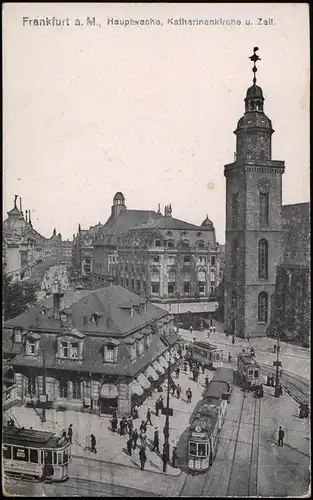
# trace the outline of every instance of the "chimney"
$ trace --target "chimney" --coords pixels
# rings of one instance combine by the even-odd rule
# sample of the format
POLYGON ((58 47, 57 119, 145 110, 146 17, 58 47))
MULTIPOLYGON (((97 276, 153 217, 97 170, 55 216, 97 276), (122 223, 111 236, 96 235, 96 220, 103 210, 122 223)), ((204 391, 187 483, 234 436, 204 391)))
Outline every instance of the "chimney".
POLYGON ((29 209, 28 213, 29 211, 29 224, 32 225, 31 220, 31 210, 29 209))
POLYGON ((20 196, 20 212, 23 213, 22 210, 22 199, 20 196))

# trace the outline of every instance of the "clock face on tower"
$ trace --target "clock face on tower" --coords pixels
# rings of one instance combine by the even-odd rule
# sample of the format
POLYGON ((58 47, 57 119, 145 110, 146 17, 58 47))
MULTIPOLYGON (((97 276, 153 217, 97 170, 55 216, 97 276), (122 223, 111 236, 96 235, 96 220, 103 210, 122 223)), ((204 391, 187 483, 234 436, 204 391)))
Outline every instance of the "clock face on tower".
POLYGON ((264 192, 268 192, 270 190, 271 184, 269 179, 265 178, 261 178, 259 181, 258 186, 260 191, 264 192))

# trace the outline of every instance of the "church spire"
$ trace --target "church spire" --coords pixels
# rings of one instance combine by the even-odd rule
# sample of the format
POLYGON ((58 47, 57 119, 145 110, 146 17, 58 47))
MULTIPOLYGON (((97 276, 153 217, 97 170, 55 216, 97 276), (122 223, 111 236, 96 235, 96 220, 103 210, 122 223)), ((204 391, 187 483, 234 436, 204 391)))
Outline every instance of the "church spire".
POLYGON ((254 64, 252 70, 254 74, 253 83, 255 86, 256 82, 256 72, 258 71, 256 66, 256 62, 260 60, 261 60, 259 56, 255 53, 260 49, 258 47, 254 47, 253 52, 254 52, 250 59, 254 64))
POLYGON ((263 112, 263 106, 264 100, 263 93, 261 87, 256 85, 256 73, 258 70, 256 66, 256 62, 261 60, 259 56, 255 53, 260 49, 258 47, 254 47, 253 54, 250 59, 253 63, 252 69, 254 76, 253 81, 253 85, 249 88, 248 88, 245 100, 245 112, 247 113, 253 111, 263 112))

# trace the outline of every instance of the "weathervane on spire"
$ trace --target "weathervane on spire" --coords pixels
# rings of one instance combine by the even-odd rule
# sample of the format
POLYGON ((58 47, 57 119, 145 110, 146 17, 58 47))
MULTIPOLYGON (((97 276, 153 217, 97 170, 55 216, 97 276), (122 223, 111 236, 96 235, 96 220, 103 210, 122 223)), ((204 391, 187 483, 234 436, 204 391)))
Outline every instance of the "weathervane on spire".
POLYGON ((254 47, 253 52, 254 52, 253 56, 250 57, 250 60, 254 62, 254 66, 253 66, 252 70, 254 74, 253 83, 255 86, 256 82, 256 74, 257 70, 256 63, 257 61, 261 60, 259 56, 255 53, 260 49, 258 47, 254 47))

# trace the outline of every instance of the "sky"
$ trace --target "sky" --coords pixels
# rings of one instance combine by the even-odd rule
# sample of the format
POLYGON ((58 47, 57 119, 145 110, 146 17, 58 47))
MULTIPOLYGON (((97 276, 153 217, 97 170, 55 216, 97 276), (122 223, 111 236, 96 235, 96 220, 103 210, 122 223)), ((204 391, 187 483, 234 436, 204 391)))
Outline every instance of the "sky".
POLYGON ((97 4, 26 3, 3 5, 4 172, 3 219, 12 207, 15 193, 22 197, 23 210, 31 209, 33 226, 45 237, 51 237, 54 226, 64 239, 72 237, 80 223, 83 229, 107 220, 110 214, 113 197, 117 191, 123 192, 128 209, 153 210, 171 203, 173 217, 198 225, 208 216, 214 223, 217 239, 222 245, 225 241, 225 186, 224 165, 233 161, 235 149, 235 128, 244 111, 244 97, 253 79, 251 56, 255 46, 259 47, 258 84, 262 87, 265 99, 264 110, 274 127, 272 158, 287 162, 283 180, 283 204, 309 202, 309 13, 307 4, 97 4), (188 26, 172 25, 171 19, 239 20, 241 25, 188 26), (41 18, 69 19, 70 27, 23 25, 23 17, 41 18), (108 18, 118 20, 159 20, 162 25, 108 25, 108 18), (87 17, 94 16, 97 26, 87 26, 87 17), (74 25, 79 18, 81 25, 74 25))

